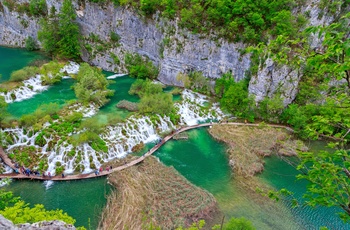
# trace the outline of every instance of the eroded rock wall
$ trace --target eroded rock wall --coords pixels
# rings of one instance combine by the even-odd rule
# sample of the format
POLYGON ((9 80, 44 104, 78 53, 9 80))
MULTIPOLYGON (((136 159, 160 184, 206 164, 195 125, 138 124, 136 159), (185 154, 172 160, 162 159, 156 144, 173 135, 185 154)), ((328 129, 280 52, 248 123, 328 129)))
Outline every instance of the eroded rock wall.
MULTIPOLYGON (((146 18, 136 12, 132 9, 127 7, 116 7, 112 4, 102 6, 85 0, 73 1, 78 15, 77 21, 80 26, 84 40, 83 59, 106 70, 117 72, 126 72, 124 65, 124 57, 126 53, 138 53, 151 59, 160 69, 159 78, 163 83, 180 86, 183 84, 176 79, 179 72, 201 71, 205 76, 213 79, 221 77, 222 73, 232 72, 236 80, 240 80, 244 78, 251 65, 250 55, 239 52, 245 48, 244 44, 236 43, 235 44, 210 36, 197 35, 179 27, 177 21, 169 21, 165 19, 160 19, 157 14, 151 19, 146 18), (118 35, 119 41, 112 41, 111 36, 112 32, 118 35), (93 36, 98 42, 91 40, 93 36)), ((285 105, 291 103, 297 94, 300 77, 299 70, 291 69, 290 67, 278 65, 267 58, 265 63, 261 64, 258 73, 250 79, 249 92, 256 96, 256 100, 260 101, 265 97, 270 97, 278 93, 282 96, 285 105)), ((30 36, 37 39, 38 26, 39 19, 15 12, 11 12, 3 3, 0 7, 0 45, 20 47, 24 47, 26 38, 30 36)), ((306 6, 297 12, 310 14, 310 25, 329 24, 333 18, 325 16, 320 17, 320 11, 317 7, 317 0, 310 0, 306 6)), ((63 1, 47 0, 48 9, 54 6, 58 11, 63 1)), ((30 0, 18 0, 19 4, 30 0)), ((314 39, 315 46, 320 43, 314 39)))

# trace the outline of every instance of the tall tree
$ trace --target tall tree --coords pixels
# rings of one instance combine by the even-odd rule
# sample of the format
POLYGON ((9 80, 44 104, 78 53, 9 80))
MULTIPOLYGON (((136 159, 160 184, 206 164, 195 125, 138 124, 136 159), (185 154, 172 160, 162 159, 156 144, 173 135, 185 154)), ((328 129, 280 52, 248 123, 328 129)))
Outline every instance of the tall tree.
POLYGON ((59 14, 59 33, 60 39, 58 43, 59 47, 59 55, 66 58, 71 59, 75 59, 75 60, 79 59, 81 54, 80 49, 79 35, 80 33, 79 28, 76 22, 75 23, 76 17, 76 13, 72 4, 72 0, 64 0, 61 10, 59 14))
POLYGON ((59 29, 58 25, 58 19, 56 15, 56 11, 54 7, 52 7, 50 11, 50 13, 47 19, 46 18, 42 18, 38 24, 42 27, 41 28, 38 32, 38 38, 41 43, 44 50, 46 52, 51 55, 53 55, 57 53, 58 49, 59 33, 58 34, 59 29))
POLYGON ((44 18, 40 21, 41 29, 38 33, 38 38, 41 42, 44 50, 48 53, 53 56, 57 56, 63 58, 77 60, 79 59, 81 54, 80 48, 80 43, 79 39, 80 33, 79 27, 75 21, 76 19, 76 13, 72 4, 72 0, 64 0, 61 9, 60 13, 57 15, 54 7, 51 8, 50 13, 48 18, 44 18))

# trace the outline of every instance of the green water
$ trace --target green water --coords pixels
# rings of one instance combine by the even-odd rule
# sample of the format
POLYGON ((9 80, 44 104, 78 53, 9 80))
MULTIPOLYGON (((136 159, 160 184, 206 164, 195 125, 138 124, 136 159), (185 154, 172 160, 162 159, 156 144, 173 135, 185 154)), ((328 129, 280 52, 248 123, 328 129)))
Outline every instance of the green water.
POLYGON ((39 53, 34 52, 30 52, 23 49, 19 49, 3 47, 0 47, 0 73, 2 76, 0 79, 0 83, 4 81, 7 81, 10 77, 11 72, 22 68, 29 64, 31 62, 38 59, 45 59, 46 57, 39 53))
MULTIPOLYGON (((202 129, 193 130, 189 132, 189 139, 186 141, 170 141, 159 150, 156 155, 164 164, 175 167, 178 171, 194 184, 207 190, 213 194, 217 200, 220 208, 223 212, 227 219, 231 217, 244 217, 252 221, 254 225, 257 229, 317 229, 322 226, 326 226, 332 229, 350 229, 350 225, 344 225, 335 214, 338 210, 323 208, 312 209, 308 207, 291 208, 290 202, 273 202, 259 201, 259 196, 254 196, 237 184, 229 166, 224 145, 215 141, 203 127, 202 129)), ((261 182, 267 183, 278 189, 282 188, 286 188, 295 193, 295 198, 300 198, 305 189, 306 182, 296 181, 295 177, 298 173, 294 168, 287 163, 276 157, 266 158, 265 172, 257 179, 261 182)))
POLYGON ((61 82, 51 86, 48 90, 42 92, 29 99, 18 102, 8 104, 8 112, 15 117, 19 117, 25 114, 33 113, 40 105, 44 104, 53 103, 57 103, 61 105, 65 104, 68 101, 76 98, 74 92, 71 88, 75 80, 71 79, 63 79, 61 82))
POLYGON ((92 179, 78 181, 58 182, 54 182, 47 190, 43 182, 33 181, 13 181, 6 189, 13 191, 16 196, 21 196, 23 200, 30 203, 32 205, 39 203, 40 204, 44 204, 46 209, 50 210, 53 209, 61 209, 68 213, 71 216, 76 219, 75 226, 83 226, 87 228, 96 229, 103 206, 106 204, 106 196, 110 193, 111 187, 107 183, 105 178, 98 178, 92 179))
MULTIPOLYGON (((170 141, 166 144, 155 154, 164 164, 173 166, 192 183, 209 191, 216 197, 219 206, 225 215, 227 219, 231 217, 245 217, 253 222, 257 229, 316 229, 320 226, 328 226, 332 229, 350 229, 349 225, 344 225, 335 215, 335 210, 320 208, 315 209, 305 208, 291 209, 290 204, 286 202, 273 203, 262 201, 250 194, 238 184, 229 167, 224 145, 213 140, 205 129, 190 130, 188 140, 170 141)), ((47 190, 42 182, 26 181, 15 181, 7 188, 14 191, 15 195, 20 195, 24 200, 33 204, 38 203, 44 204, 47 209, 62 209, 77 220, 76 226, 84 226, 96 229, 101 208, 106 202, 105 196, 110 190, 104 178, 89 180, 65 182, 56 182, 47 190)), ((46 91, 28 100, 9 104, 8 110, 12 115, 17 117, 34 111, 39 106, 44 103, 56 102, 62 105, 67 101, 75 98, 74 92, 71 88, 74 80, 66 79, 61 82, 52 86, 46 91)), ((267 183, 278 189, 285 187, 294 192, 298 199, 305 190, 305 182, 295 181, 296 170, 288 164, 275 157, 266 159, 265 171, 258 179, 262 182, 267 183)), ((109 103, 102 108, 97 115, 102 119, 112 115, 126 117, 131 113, 114 107, 118 102, 123 99, 135 102, 139 100, 137 96, 132 96, 127 93, 134 79, 126 77, 114 79, 115 83, 111 84, 109 88, 117 90, 109 103)), ((31 61, 39 57, 39 54, 27 52, 23 50, 4 48, 0 47, 0 72, 3 76, 3 80, 8 79, 10 73, 14 70, 21 68, 31 61)), ((113 73, 105 72, 108 77, 113 73)), ((166 92, 172 88, 166 88, 166 92)), ((175 96, 174 100, 179 100, 175 96)))

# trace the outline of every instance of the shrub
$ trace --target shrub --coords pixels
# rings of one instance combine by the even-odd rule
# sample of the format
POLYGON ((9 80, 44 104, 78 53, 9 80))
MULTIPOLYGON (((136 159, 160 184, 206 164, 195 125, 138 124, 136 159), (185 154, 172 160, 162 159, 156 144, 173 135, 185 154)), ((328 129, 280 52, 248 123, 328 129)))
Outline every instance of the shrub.
POLYGON ((142 97, 146 95, 155 94, 161 93, 162 91, 163 86, 160 84, 156 84, 147 79, 146 80, 138 79, 131 85, 131 86, 129 90, 129 94, 133 95, 136 94, 140 97, 142 97))
POLYGON ((130 76, 132 77, 144 79, 149 78, 149 79, 153 79, 157 78, 158 74, 159 71, 157 67, 153 65, 152 60, 151 62, 148 58, 144 58, 138 54, 131 54, 129 53, 125 55, 125 64, 130 76))
POLYGON ((29 10, 32 15, 37 16, 41 16, 39 15, 46 16, 47 14, 47 7, 46 0, 30 0, 29 5, 29 10))
POLYGON ((26 40, 26 44, 25 46, 27 50, 32 51, 36 50, 38 49, 38 45, 34 39, 32 38, 34 37, 29 36, 26 40))
POLYGON ((29 66, 25 67, 23 69, 17 70, 11 73, 10 80, 11 81, 17 82, 22 81, 34 76, 39 73, 39 69, 36 67, 32 66, 29 66))

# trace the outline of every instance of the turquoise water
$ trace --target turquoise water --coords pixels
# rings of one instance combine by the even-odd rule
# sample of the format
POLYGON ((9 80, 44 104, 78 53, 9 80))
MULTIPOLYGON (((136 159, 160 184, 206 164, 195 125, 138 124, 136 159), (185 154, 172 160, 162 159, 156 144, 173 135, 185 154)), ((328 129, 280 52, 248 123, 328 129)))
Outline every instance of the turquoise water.
MULTIPOLYGON (((266 159, 265 169, 261 177, 265 182, 273 186, 277 189, 285 188, 293 192, 295 194, 293 196, 300 201, 303 201, 302 196, 306 191, 307 181, 303 180, 296 180, 295 176, 299 173, 297 170, 289 164, 283 161, 277 157, 273 157, 266 159)), ((341 209, 334 208, 318 207, 314 209, 310 207, 301 205, 301 206, 295 208, 291 208, 293 216, 307 229, 318 229, 323 226, 325 226, 330 229, 350 229, 350 224, 346 224, 342 223, 336 213, 341 212, 341 209)), ((285 202, 288 207, 292 207, 289 202, 285 202)))
POLYGON ((13 191, 16 196, 21 196, 23 200, 30 203, 32 205, 39 203, 40 204, 44 204, 45 208, 49 210, 54 209, 61 209, 68 213, 71 216, 76 219, 75 226, 83 226, 89 229, 96 229, 103 206, 106 204, 106 197, 112 189, 107 183, 106 178, 95 178, 91 179, 78 181, 59 182, 55 182, 47 190, 43 182, 35 181, 13 181, 6 189, 13 191))
MULTIPOLYGON (((350 226, 344 224, 336 217, 334 209, 319 208, 315 209, 305 208, 292 209, 288 202, 271 203, 249 194, 235 179, 228 164, 225 145, 217 142, 209 135, 205 128, 189 131, 189 140, 170 141, 155 154, 164 164, 173 166, 192 183, 209 191, 216 197, 219 206, 225 215, 227 219, 231 217, 245 217, 253 222, 257 229, 315 229, 321 226, 328 226, 332 229, 350 229, 350 226)), ((14 181, 8 188, 14 191, 15 195, 20 195, 24 200, 33 204, 38 203, 44 204, 47 209, 62 209, 77 220, 76 226, 85 226, 95 230, 98 222, 99 214, 106 202, 105 196, 110 189, 104 178, 89 180, 65 182, 55 182, 51 188, 46 189, 43 183, 31 181, 14 181)), ((28 100, 9 104, 8 110, 14 116, 19 117, 24 114, 31 113, 39 106, 44 103, 56 102, 62 105, 67 101, 75 98, 74 92, 71 88, 74 80, 66 79, 61 82, 52 86, 46 91, 28 100)), ((285 187, 294 192, 298 199, 305 190, 305 182, 295 181, 296 170, 288 164, 275 157, 266 159, 265 171, 258 179, 278 189, 285 187)), ((103 119, 109 116, 117 116, 126 117, 131 113, 114 107, 118 102, 124 99, 135 102, 139 100, 137 96, 132 96, 127 93, 134 79, 126 77, 114 79, 115 83, 111 84, 110 88, 116 91, 110 102, 102 108, 97 115, 103 119)), ((6 81, 12 71, 20 68, 41 55, 27 52, 23 50, 3 48, 0 47, 0 61, 0 73, 6 81)), ((113 73, 104 72, 108 76, 113 73)), ((166 92, 172 88, 166 88, 166 92)))
POLYGON ((68 101, 76 98, 73 90, 71 87, 75 81, 72 79, 63 79, 61 82, 51 86, 48 90, 42 92, 29 99, 18 102, 8 104, 8 112, 15 117, 18 118, 25 114, 33 113, 40 105, 44 104, 53 103, 57 103, 61 105, 65 104, 68 101))
POLYGON ((0 83, 4 81, 7 81, 10 77, 11 72, 22 68, 26 66, 31 62, 35 60, 46 59, 46 57, 39 53, 34 52, 30 52, 23 49, 0 47, 0 73, 2 76, 0 79, 0 83))
MULTIPOLYGON (((350 229, 350 225, 346 225, 335 215, 340 210, 324 208, 313 209, 308 207, 291 208, 291 202, 273 202, 270 200, 264 201, 257 195, 252 194, 237 183, 229 167, 224 145, 215 141, 206 130, 205 128, 189 131, 189 139, 178 141, 173 140, 169 142, 157 151, 156 155, 164 164, 174 167, 192 183, 205 189, 212 193, 216 198, 220 207, 227 219, 231 217, 244 217, 252 221, 254 225, 257 229, 318 229, 322 226, 326 226, 332 229, 350 229)), ((289 164, 276 157, 266 158, 265 170, 262 175, 257 179, 261 182, 267 183, 277 189, 286 188, 295 193, 295 198, 301 199, 303 192, 305 192, 306 182, 300 181, 296 181, 295 177, 299 172, 289 164)))

